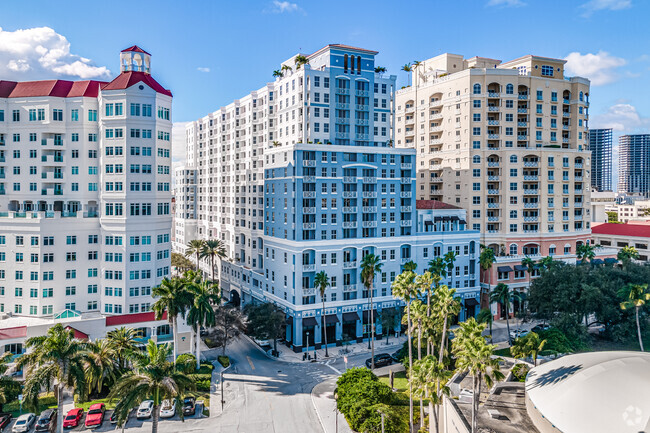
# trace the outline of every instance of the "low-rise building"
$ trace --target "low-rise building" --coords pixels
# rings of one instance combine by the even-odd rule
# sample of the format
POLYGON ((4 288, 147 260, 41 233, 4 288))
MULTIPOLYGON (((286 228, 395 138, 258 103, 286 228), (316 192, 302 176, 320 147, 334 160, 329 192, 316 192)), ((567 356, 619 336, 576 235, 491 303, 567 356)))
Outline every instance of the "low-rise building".
POLYGON ((623 224, 611 223, 604 223, 602 224, 594 224, 592 228, 592 243, 594 244, 612 248, 618 251, 627 246, 633 247, 639 252, 639 260, 647 261, 650 254, 650 223, 627 223, 623 224))

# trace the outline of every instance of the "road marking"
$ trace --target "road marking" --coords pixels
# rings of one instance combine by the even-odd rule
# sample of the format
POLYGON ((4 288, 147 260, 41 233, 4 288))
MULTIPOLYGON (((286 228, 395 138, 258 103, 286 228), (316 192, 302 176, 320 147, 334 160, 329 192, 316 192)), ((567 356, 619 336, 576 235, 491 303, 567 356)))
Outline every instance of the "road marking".
POLYGON ((329 367, 331 369, 335 372, 340 375, 342 374, 341 371, 340 371, 334 367, 328 364, 325 364, 325 366, 329 367))
POLYGON ((252 370, 255 370, 255 367, 253 363, 251 358, 248 356, 247 355, 247 359, 250 365, 252 370))

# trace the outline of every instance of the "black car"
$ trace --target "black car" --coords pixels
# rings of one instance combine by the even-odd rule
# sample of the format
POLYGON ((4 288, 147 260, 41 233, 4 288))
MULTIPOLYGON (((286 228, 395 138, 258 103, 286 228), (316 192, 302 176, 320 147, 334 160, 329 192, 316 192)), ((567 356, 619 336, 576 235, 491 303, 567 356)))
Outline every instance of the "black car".
POLYGON ((397 363, 401 363, 403 359, 402 353, 402 349, 399 350, 395 352, 390 355, 393 361, 397 363))
MULTIPOLYGON (((375 355, 374 360, 375 367, 381 367, 385 366, 390 365, 394 362, 393 361, 392 357, 388 354, 383 353, 385 354, 381 354, 375 355)), ((371 367, 372 362, 372 358, 370 358, 365 361, 366 366, 370 369, 371 367)))
POLYGON ((550 329, 550 325, 546 324, 538 324, 531 329, 531 332, 534 332, 538 334, 543 331, 546 331, 550 329))
POLYGON ((183 401, 183 415, 194 415, 196 410, 195 399, 196 398, 190 397, 186 397, 183 401))
POLYGON ((41 413, 38 419, 35 424, 35 431, 53 431, 55 427, 56 423, 57 415, 57 411, 54 409, 47 409, 41 413))
POLYGON ((5 427, 9 425, 12 419, 12 414, 8 413, 2 413, 4 414, 0 414, 0 431, 3 431, 5 427))

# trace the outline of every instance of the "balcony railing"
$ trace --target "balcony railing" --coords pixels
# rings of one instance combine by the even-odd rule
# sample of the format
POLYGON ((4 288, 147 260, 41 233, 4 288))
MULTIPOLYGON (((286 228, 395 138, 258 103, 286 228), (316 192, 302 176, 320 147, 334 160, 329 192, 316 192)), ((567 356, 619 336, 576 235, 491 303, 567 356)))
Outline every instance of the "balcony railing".
POLYGON ((411 227, 412 225, 412 221, 410 220, 401 220, 400 222, 400 226, 403 227, 411 227))
POLYGON ((315 264, 303 264, 302 268, 303 272, 310 272, 315 270, 315 264))
POLYGON ((303 229, 306 230, 312 230, 316 228, 316 223, 312 222, 308 223, 303 223, 303 229))
POLYGON ((357 222, 355 221, 344 221, 342 224, 342 225, 344 229, 355 228, 357 227, 357 222))
POLYGON ((347 207, 343 207, 343 213, 357 213, 357 207, 355 206, 352 207, 348 206, 347 207))
POLYGON ((357 267, 357 261, 355 260, 356 261, 351 261, 343 262, 343 268, 346 269, 352 269, 357 267))
POLYGON ((377 196, 377 192, 371 191, 363 191, 362 193, 362 197, 365 198, 376 198, 377 196))
POLYGON ((316 196, 316 192, 314 191, 304 191, 303 194, 303 198, 315 198, 316 196))
POLYGON ((362 221, 362 228, 372 228, 377 227, 377 221, 362 221))
POLYGON ((377 211, 377 207, 375 206, 364 206, 362 209, 363 213, 376 213, 377 211))

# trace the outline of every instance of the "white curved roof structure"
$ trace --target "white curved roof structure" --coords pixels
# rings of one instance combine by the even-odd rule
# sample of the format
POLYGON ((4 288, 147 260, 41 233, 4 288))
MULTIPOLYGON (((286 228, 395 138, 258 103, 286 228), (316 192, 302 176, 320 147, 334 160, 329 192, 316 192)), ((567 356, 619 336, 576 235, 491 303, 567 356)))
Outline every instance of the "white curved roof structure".
POLYGON ((538 411, 558 430, 563 433, 580 433, 584 432, 597 433, 628 433, 650 432, 650 353, 622 352, 594 352, 567 356, 541 365, 531 370, 526 379, 526 390, 528 397, 538 411))

